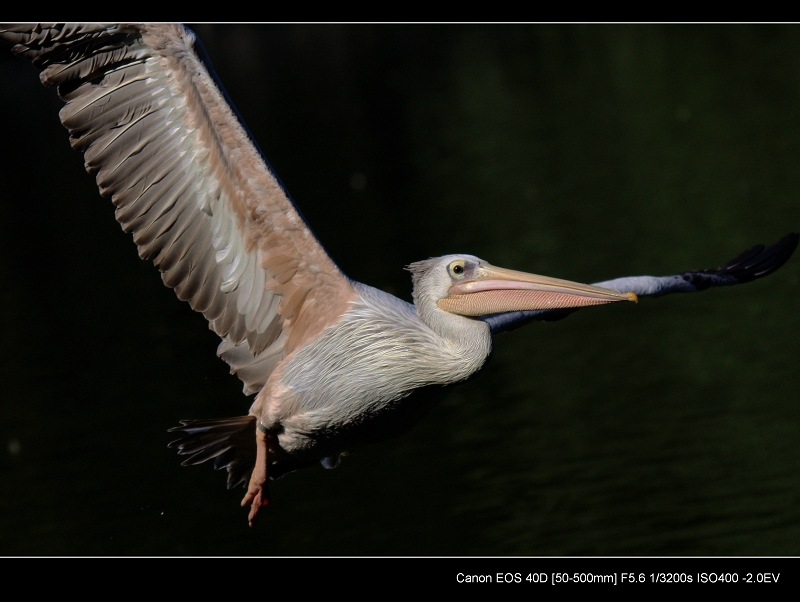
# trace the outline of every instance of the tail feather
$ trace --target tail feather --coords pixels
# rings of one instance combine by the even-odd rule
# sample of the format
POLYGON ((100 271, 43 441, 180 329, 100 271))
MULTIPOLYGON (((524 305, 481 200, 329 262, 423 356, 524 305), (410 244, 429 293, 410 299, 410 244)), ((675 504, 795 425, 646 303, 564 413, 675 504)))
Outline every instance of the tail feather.
POLYGON ((231 489, 247 481, 254 466, 256 454, 255 434, 255 416, 242 416, 232 418, 201 420, 182 420, 180 425, 168 430, 172 432, 181 432, 185 435, 167 445, 171 448, 177 448, 179 455, 191 456, 181 463, 185 466, 199 464, 213 459, 216 471, 226 468, 228 472, 227 487, 231 489))
POLYGON ((209 446, 198 451, 181 463, 182 466, 187 466, 196 465, 218 457, 231 449, 232 446, 229 445, 224 447, 214 446, 209 446))

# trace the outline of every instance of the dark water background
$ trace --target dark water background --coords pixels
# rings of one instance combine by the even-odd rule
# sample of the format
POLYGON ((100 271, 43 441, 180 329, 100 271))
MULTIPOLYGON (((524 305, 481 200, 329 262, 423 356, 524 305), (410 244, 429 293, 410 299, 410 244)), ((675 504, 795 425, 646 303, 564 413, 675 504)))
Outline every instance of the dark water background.
MULTIPOLYGON (((130 236, 121 232, 58 122, 55 92, 43 89, 32 66, 3 52, 0 58, 0 180, 2 187, 0 230, 0 554, 121 555, 799 555, 800 546, 799 258, 763 281, 734 288, 586 310, 558 323, 533 325, 497 338, 493 361, 479 378, 456 390, 411 433, 347 457, 338 470, 307 469, 273 484, 274 503, 257 529, 247 529, 240 491, 226 492, 223 475, 206 467, 180 468, 165 431, 183 418, 242 415, 250 404, 215 353, 218 339, 136 254, 130 236)), ((754 243, 771 242, 800 225, 800 28, 788 26, 198 26, 199 33, 228 91, 269 159, 331 255, 349 276, 409 299, 408 262, 451 252, 469 252, 506 267, 588 282, 635 274, 665 274, 720 265, 754 243)))

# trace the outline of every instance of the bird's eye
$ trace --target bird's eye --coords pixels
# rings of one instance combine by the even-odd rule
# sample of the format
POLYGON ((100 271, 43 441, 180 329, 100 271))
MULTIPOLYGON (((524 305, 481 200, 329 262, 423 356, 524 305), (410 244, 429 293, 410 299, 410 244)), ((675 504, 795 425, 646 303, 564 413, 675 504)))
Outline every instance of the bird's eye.
POLYGON ((450 264, 449 268, 452 275, 459 277, 463 275, 465 270, 464 261, 457 261, 450 264))

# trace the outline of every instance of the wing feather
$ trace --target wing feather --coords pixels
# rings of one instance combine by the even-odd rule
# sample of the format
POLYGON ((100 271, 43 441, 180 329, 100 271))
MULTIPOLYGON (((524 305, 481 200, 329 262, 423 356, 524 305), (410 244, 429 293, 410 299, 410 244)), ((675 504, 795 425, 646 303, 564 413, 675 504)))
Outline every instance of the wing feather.
POLYGON ((212 329, 224 338, 218 352, 240 376, 247 392, 255 392, 284 357, 339 319, 355 296, 353 286, 326 254, 272 173, 194 48, 195 36, 183 26, 164 24, 147 25, 55 24, 51 25, 14 25, 0 29, 0 38, 14 44, 13 52, 34 62, 45 85, 56 86, 65 105, 59 114, 74 149, 84 152, 86 170, 95 175, 101 194, 110 197, 116 208, 115 216, 125 231, 133 233, 141 257, 152 259, 162 272, 162 281, 207 318, 212 329))
MULTIPOLYGON (((641 297, 657 297, 678 292, 699 292, 715 286, 727 286, 745 283, 768 275, 780 268, 793 254, 800 240, 800 233, 790 233, 768 248, 760 244, 746 250, 738 256, 718 268, 692 271, 666 276, 635 276, 594 283, 594 285, 625 293, 632 292, 641 297)), ((490 326, 493 334, 515 329, 533 320, 553 321, 561 319, 578 310, 572 309, 557 310, 520 311, 497 314, 483 318, 490 326)))

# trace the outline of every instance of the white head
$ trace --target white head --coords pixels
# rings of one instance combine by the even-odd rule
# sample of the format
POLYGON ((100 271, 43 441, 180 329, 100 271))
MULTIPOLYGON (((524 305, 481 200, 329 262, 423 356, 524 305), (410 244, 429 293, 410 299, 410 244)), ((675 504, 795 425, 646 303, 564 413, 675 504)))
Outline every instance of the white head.
POLYGON ((472 255, 456 254, 415 262, 407 267, 411 271, 414 287, 413 296, 419 318, 446 338, 448 332, 464 330, 479 317, 511 311, 574 308, 610 303, 618 301, 637 301, 634 293, 621 293, 608 289, 496 267, 472 255))

